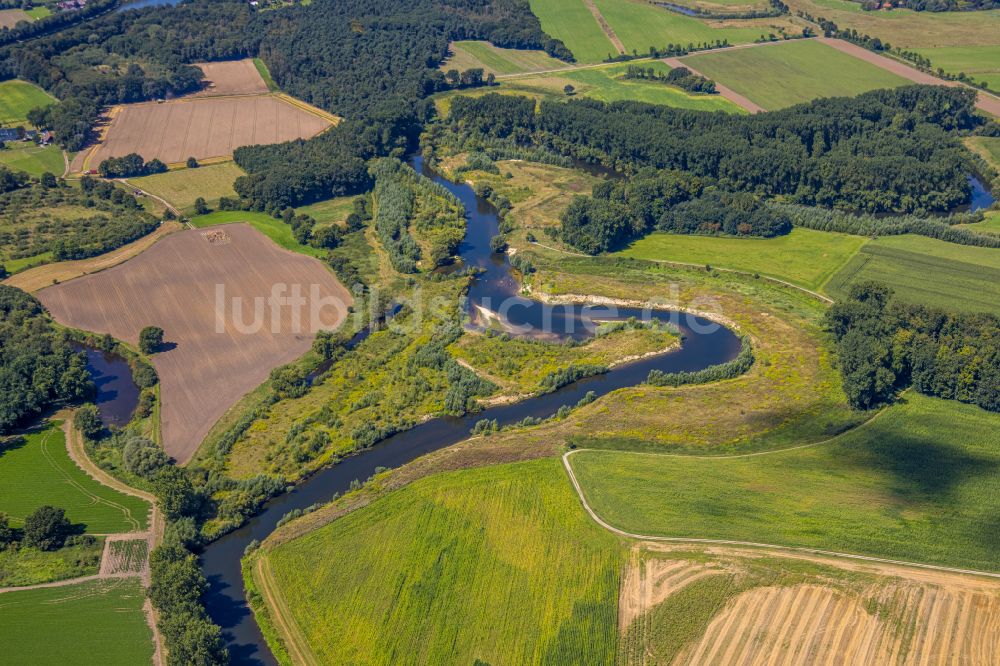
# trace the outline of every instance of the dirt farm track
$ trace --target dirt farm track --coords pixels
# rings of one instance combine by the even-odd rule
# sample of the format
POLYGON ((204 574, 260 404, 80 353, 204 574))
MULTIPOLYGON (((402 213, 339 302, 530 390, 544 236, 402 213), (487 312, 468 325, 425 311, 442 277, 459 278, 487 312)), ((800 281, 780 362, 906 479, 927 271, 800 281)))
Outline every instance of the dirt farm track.
POLYGON ((161 425, 164 450, 181 463, 188 462, 211 427, 231 405, 266 379, 271 369, 300 357, 310 348, 316 330, 339 325, 352 301, 347 291, 318 260, 284 250, 247 224, 236 224, 179 232, 162 239, 143 254, 113 268, 41 290, 37 295, 59 323, 102 334, 106 333, 136 345, 141 328, 160 325, 165 331, 165 349, 152 357, 161 382, 161 425), (301 285, 302 295, 308 298, 312 284, 327 305, 318 312, 317 322, 312 321, 309 308, 270 307, 273 285, 285 285, 287 297, 293 285, 301 285), (260 302, 260 326, 255 326, 255 303, 260 302), (243 311, 237 312, 233 300, 238 297, 243 311))

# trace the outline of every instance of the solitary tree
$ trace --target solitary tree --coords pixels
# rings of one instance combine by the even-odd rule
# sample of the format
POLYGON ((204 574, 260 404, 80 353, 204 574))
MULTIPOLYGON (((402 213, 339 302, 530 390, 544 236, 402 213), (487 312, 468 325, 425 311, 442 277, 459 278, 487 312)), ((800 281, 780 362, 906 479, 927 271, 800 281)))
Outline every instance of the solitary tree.
POLYGON ((99 413, 95 405, 91 404, 82 405, 76 412, 73 421, 74 427, 82 433, 87 438, 92 440, 97 438, 103 430, 103 425, 101 421, 99 413))
POLYGON ((24 540, 26 545, 43 550, 55 550, 62 547, 71 529, 71 525, 63 509, 46 505, 39 508, 25 519, 24 540))
POLYGON ((187 158, 186 165, 189 168, 195 168, 199 167, 199 163, 194 156, 187 158))
POLYGON ((564 87, 564 93, 568 96, 573 94, 575 90, 574 86, 570 84, 566 84, 564 87))
POLYGON ((195 213, 199 215, 203 215, 209 213, 210 209, 207 204, 206 200, 202 197, 197 197, 194 203, 194 207, 195 213))
POLYGON ((163 338, 164 332, 162 328, 155 326, 147 326, 141 330, 139 338, 139 347, 141 352, 145 354, 152 354, 158 351, 163 342, 163 338))

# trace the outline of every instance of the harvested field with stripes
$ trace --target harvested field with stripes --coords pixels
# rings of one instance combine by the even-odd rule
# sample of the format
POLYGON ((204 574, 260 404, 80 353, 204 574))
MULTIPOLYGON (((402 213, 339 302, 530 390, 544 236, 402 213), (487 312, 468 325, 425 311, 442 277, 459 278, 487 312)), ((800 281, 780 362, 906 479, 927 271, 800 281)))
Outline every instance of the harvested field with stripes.
POLYGON ((195 64, 205 73, 204 90, 195 94, 205 96, 263 94, 269 93, 268 87, 251 59, 202 63, 195 64))
POLYGON ((238 147, 256 144, 270 144, 314 136, 333 124, 331 118, 313 112, 278 95, 244 95, 225 97, 192 97, 161 103, 153 102, 120 106, 111 110, 103 139, 90 150, 79 153, 73 163, 72 170, 83 171, 96 168, 103 159, 137 153, 147 160, 156 158, 168 164, 180 163, 192 156, 199 160, 227 157, 238 147))
POLYGON ((816 561, 775 559, 748 552, 714 548, 707 556, 688 547, 664 547, 653 543, 636 546, 623 580, 619 611, 622 640, 619 663, 728 664, 904 664, 909 665, 998 663, 1000 656, 1000 581, 902 569, 882 570, 854 564, 832 566, 816 561))

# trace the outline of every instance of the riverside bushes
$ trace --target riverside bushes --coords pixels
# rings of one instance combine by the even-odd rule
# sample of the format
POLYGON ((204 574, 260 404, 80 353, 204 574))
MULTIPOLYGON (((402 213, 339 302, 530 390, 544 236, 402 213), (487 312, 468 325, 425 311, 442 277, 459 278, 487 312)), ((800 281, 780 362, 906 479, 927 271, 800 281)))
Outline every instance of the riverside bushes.
POLYGON ((733 360, 694 372, 684 371, 672 373, 665 373, 659 370, 651 370, 645 383, 655 386, 669 386, 673 387, 690 384, 701 384, 736 378, 750 370, 754 362, 754 355, 749 337, 743 336, 741 344, 741 351, 733 360))

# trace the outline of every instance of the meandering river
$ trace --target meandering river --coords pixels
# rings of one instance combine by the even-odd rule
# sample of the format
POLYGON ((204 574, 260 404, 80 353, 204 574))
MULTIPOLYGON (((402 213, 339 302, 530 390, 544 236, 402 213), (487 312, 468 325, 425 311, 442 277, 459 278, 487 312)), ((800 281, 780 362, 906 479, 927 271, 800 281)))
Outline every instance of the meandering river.
POLYGON ((491 253, 489 242, 499 225, 495 209, 486 201, 476 197, 470 185, 451 182, 425 167, 418 155, 411 164, 457 196, 467 208, 467 232, 459 252, 464 265, 482 269, 469 289, 469 312, 475 312, 475 306, 504 308, 508 324, 532 329, 524 334, 533 335, 544 329, 547 336, 582 338, 592 334, 587 319, 620 319, 646 315, 676 323, 685 337, 682 346, 674 351, 616 367, 606 374, 584 379, 552 392, 513 404, 501 405, 459 418, 449 417, 437 418, 400 433, 332 467, 320 471, 289 492, 270 500, 259 514, 242 527, 207 546, 200 560, 210 586, 205 601, 210 617, 222 627, 234 664, 276 664, 244 599, 240 561, 246 547, 252 540, 264 540, 287 512, 330 500, 334 494, 348 490, 352 481, 367 479, 378 467, 391 468, 401 466, 422 455, 464 440, 479 419, 496 419, 500 425, 512 424, 528 417, 548 417, 565 405, 574 405, 590 391, 600 395, 643 382, 652 368, 667 372, 698 370, 731 360, 739 353, 741 342, 734 333, 707 320, 670 311, 645 312, 636 308, 620 308, 616 311, 576 305, 550 306, 518 296, 519 286, 505 255, 491 253))

